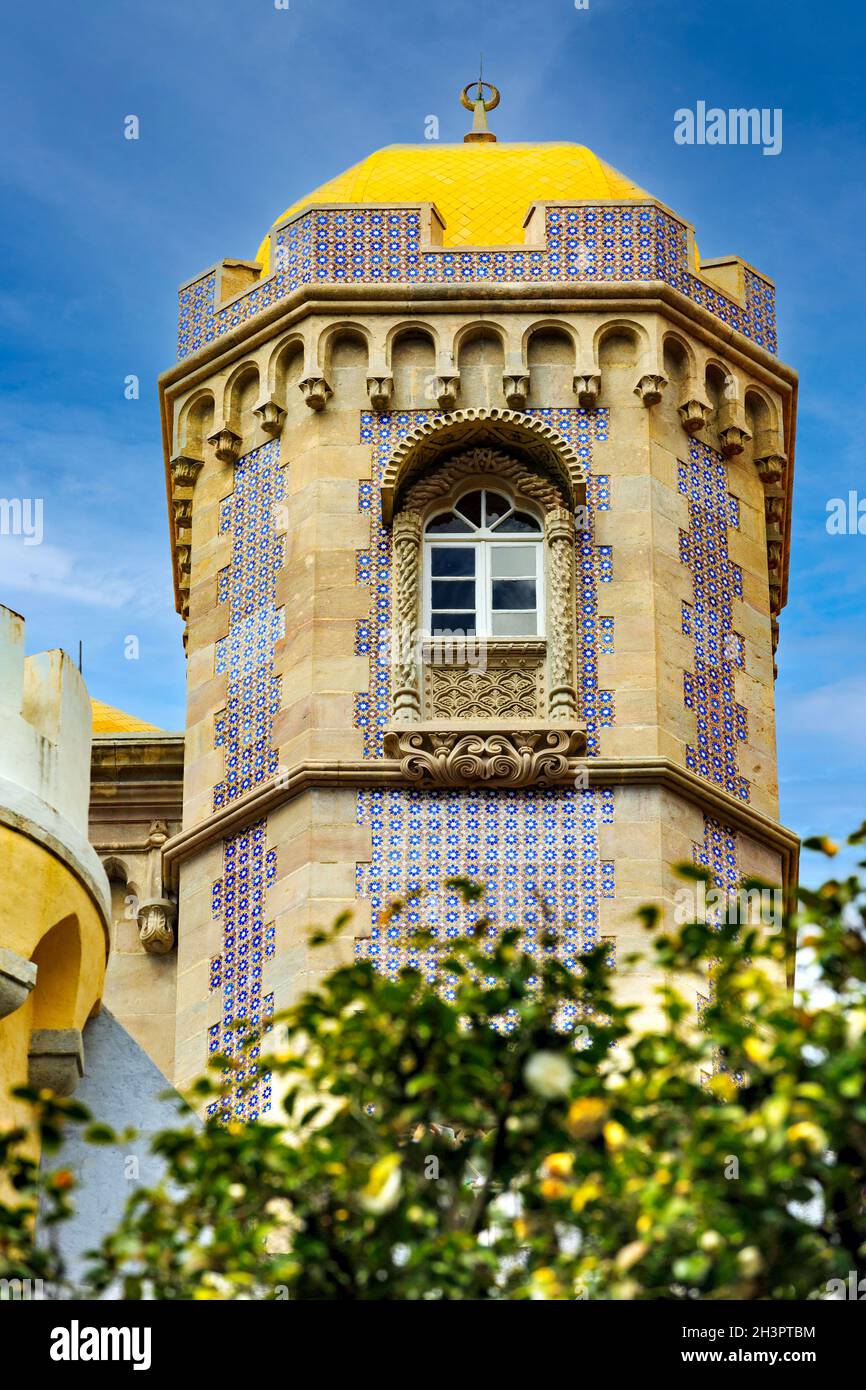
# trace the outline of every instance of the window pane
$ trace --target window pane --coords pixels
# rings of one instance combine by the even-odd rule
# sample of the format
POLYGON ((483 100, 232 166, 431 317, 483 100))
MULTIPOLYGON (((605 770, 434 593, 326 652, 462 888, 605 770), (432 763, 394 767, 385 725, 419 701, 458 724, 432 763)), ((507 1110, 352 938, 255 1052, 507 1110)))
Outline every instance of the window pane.
POLYGON ((485 495, 486 526, 491 527, 511 510, 512 503, 504 496, 488 491, 485 495))
POLYGON ((452 512, 439 514, 429 521, 426 528, 427 532, 439 534, 446 533, 468 533, 473 529, 466 520, 452 512))
POLYGON ((491 551, 491 572, 494 579, 505 578, 534 578, 536 573, 536 546, 516 545, 494 546, 491 551))
POLYGON ((431 605, 434 610, 451 609, 459 609, 474 610, 475 604, 475 585, 474 580, 446 579, 433 579, 432 584, 431 605))
POLYGON ((475 576, 475 550, 470 548, 461 546, 439 546, 431 548, 431 572, 433 576, 475 576))
POLYGON ((515 512, 503 522, 500 530, 507 533, 518 532, 532 532, 539 533, 541 529, 541 524, 536 518, 524 512, 515 512))
POLYGON ((492 584, 492 606, 494 610, 507 610, 534 609, 536 604, 536 589, 535 580, 523 579, 508 579, 506 580, 494 580, 492 584))
POLYGON ((516 613, 504 612, 493 612, 492 617, 492 636, 516 636, 535 635, 537 631, 537 615, 533 612, 520 612, 516 613))
POLYGON ((476 634, 475 614, 463 612, 433 612, 431 616, 431 635, 454 635, 459 636, 476 634))
POLYGON ((469 519, 476 528, 481 526, 481 509, 482 495, 479 490, 463 497, 456 505, 459 512, 469 519))

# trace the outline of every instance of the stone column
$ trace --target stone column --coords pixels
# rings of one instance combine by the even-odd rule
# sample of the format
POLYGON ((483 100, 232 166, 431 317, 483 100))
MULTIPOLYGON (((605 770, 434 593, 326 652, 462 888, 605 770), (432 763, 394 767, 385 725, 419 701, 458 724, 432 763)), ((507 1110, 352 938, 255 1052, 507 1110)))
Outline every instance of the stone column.
POLYGON ((574 722, 577 718, 577 698, 574 673, 576 639, 575 604, 575 527, 573 514, 567 508, 556 507, 548 510, 545 519, 547 571, 548 717, 555 722, 574 722))
POLYGON ((394 723, 418 723, 421 718, 420 677, 418 654, 417 627, 420 579, 420 560, 422 529, 420 514, 411 510, 398 513, 393 526, 394 568, 394 610, 392 622, 391 658, 393 671, 392 682, 392 708, 394 723))

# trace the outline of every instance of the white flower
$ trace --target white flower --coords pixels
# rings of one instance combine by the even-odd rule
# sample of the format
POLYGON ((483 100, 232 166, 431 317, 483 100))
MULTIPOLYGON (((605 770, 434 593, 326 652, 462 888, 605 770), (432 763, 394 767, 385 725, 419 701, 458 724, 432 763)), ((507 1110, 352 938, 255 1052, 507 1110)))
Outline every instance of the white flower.
POLYGON ((568 1095, 573 1079, 573 1071, 570 1063, 564 1054, 545 1051, 541 1051, 531 1055, 524 1068, 524 1079, 528 1088, 543 1099, 550 1100, 568 1095))

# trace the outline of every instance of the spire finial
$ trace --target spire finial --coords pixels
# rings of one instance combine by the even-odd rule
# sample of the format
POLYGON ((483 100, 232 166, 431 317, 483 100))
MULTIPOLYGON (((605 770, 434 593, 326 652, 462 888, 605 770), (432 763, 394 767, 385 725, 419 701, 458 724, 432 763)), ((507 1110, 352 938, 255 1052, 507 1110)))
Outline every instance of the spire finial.
POLYGON ((461 93, 461 103, 464 108, 474 112, 472 130, 464 136, 464 142, 495 142, 498 138, 488 129, 487 112, 496 108, 500 101, 500 92, 496 87, 483 81, 483 53, 480 60, 479 75, 477 82, 468 84, 461 93), (484 98, 485 90, 490 92, 490 98, 484 98), (470 97, 470 91, 474 91, 474 96, 470 97))

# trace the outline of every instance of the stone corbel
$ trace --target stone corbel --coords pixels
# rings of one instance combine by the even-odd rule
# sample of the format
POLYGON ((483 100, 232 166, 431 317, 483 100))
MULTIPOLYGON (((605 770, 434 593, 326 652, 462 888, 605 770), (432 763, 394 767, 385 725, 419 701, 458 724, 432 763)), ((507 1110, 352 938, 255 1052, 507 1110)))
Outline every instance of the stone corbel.
POLYGON ((721 454, 727 459, 736 457, 743 453, 746 444, 751 438, 742 408, 737 401, 724 401, 718 409, 717 422, 721 454))
POLYGON ((333 393, 332 389, 324 377, 320 375, 308 375, 299 384, 305 403, 309 408, 317 412, 323 410, 333 393))
POLYGON ((753 446, 753 455, 756 467, 763 483, 773 485, 780 483, 787 464, 783 443, 776 429, 765 429, 756 433, 753 446))
POLYGON ((593 409, 598 405, 601 389, 601 377, 599 373, 592 373, 574 376, 574 390, 581 407, 588 409, 593 409))
POLYGON ((242 440, 240 435, 226 423, 209 437, 208 442, 213 446, 216 457, 221 462, 231 464, 236 463, 240 455, 242 440))
POLYGON ((35 986, 37 975, 37 965, 8 949, 0 947, 0 1019, 5 1018, 24 1004, 35 986))
POLYGON ((639 397, 644 405, 649 408, 657 404, 661 401, 667 380, 663 375, 651 373, 642 376, 637 383, 633 392, 639 397))
POLYGON ((392 375, 387 374, 371 375, 367 377, 367 389, 371 407, 375 413, 382 413, 389 410, 393 396, 394 383, 392 375))
POLYGON ((420 680, 417 624, 422 526, 420 513, 404 510, 395 518, 393 528, 395 606, 392 642, 393 720, 399 724, 417 723, 421 716, 420 680))
POLYGON ((695 436, 705 429, 711 418, 712 412, 710 404, 696 392, 689 394, 678 407, 678 412, 684 429, 688 435, 695 436))
POLYGON ((512 788, 553 783, 574 777, 572 759, 584 755, 586 746, 585 733, 581 730, 526 729, 497 732, 486 730, 424 730, 386 731, 384 742, 385 757, 399 759, 401 776, 418 785, 436 787, 456 787, 477 785, 512 788))
POLYGON ((34 1029, 31 1035, 28 1058, 28 1081, 31 1086, 40 1089, 49 1089, 62 1096, 71 1096, 84 1072, 83 1038, 80 1029, 34 1029))
POLYGON ((273 439, 281 434, 286 411, 272 395, 255 407, 253 413, 259 420, 262 430, 273 439))
POLYGON ((203 466, 203 460, 184 454, 177 454, 171 459, 170 464, 173 492, 177 493, 180 490, 191 493, 203 466))
POLYGON ((444 411, 448 411, 454 408, 460 391, 460 378, 458 372, 440 373, 435 380, 435 392, 438 405, 444 411))
POLYGON ((191 572, 191 545, 184 543, 179 543, 176 548, 178 567, 179 572, 181 576, 189 576, 191 572))
POLYGON ((164 898, 156 898, 140 903, 137 918, 141 943, 147 953, 155 955, 166 955, 171 951, 175 940, 173 925, 176 917, 177 907, 171 900, 164 898))
POLYGON ((545 528, 548 562, 548 715, 552 722, 573 723, 577 718, 577 696, 574 671, 575 593, 574 557, 575 553, 575 517, 567 508, 552 508, 545 515, 545 528))
POLYGON ((191 497, 173 495, 172 500, 172 505, 175 523, 177 533, 191 531, 193 505, 191 497))
POLYGON ((782 496, 768 495, 765 499, 766 532, 768 563, 768 568, 771 574, 779 570, 781 565, 783 537, 782 527, 784 520, 784 502, 782 496))
POLYGON ((513 409, 521 410, 525 407, 529 392, 529 375, 520 373, 506 373, 503 378, 503 389, 506 401, 509 407, 513 409))

